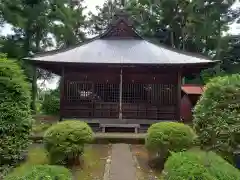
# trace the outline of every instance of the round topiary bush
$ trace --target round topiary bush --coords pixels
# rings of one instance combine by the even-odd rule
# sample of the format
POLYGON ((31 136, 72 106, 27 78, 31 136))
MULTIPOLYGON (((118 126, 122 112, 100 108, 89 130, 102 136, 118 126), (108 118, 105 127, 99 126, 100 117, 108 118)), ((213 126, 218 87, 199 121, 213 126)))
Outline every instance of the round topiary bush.
POLYGON ((76 165, 80 165, 80 157, 83 153, 84 149, 84 144, 91 142, 93 139, 93 134, 92 130, 88 125, 87 123, 78 121, 74 121, 70 120, 72 121, 64 121, 50 127, 45 133, 44 138, 43 140, 45 149, 48 151, 50 161, 54 164, 76 165))
POLYGON ((207 153, 203 151, 196 150, 192 151, 182 152, 177 153, 173 153, 168 159, 165 164, 163 174, 163 180, 187 180, 189 179, 194 180, 240 180, 240 171, 234 167, 222 158, 216 154, 212 152, 207 153))
POLYGON ((30 107, 31 96, 30 93, 30 87, 26 80, 23 72, 19 66, 16 61, 10 60, 4 57, 5 56, 0 56, 0 119, 0 166, 10 166, 15 164, 22 160, 29 143, 29 136, 31 129, 32 125, 32 121, 30 107))
POLYGON ((150 165, 153 166, 160 168, 163 168, 163 165, 171 151, 176 152, 186 150, 192 146, 195 138, 196 136, 194 132, 191 127, 182 123, 172 122, 162 122, 154 124, 148 129, 145 143, 146 147, 149 152, 150 158, 150 165))
POLYGON ((5 180, 36 180, 40 179, 45 180, 72 180, 72 175, 70 171, 66 168, 60 166, 42 165, 38 165, 34 166, 30 166, 32 167, 27 166, 19 172, 19 171, 14 172, 6 177, 5 180))
POLYGON ((219 152, 225 158, 231 161, 233 156, 234 152, 238 150, 240 147, 238 147, 240 143, 240 74, 222 77, 218 77, 213 79, 206 85, 205 90, 202 96, 196 106, 194 110, 194 118, 193 122, 194 128, 198 136, 199 142, 201 146, 219 152))

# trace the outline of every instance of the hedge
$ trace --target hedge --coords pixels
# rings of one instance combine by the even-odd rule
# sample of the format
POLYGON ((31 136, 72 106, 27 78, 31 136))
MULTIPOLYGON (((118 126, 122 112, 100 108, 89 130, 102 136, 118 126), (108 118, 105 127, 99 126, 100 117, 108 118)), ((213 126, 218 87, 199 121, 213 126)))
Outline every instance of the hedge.
POLYGON ((11 166, 19 162, 23 158, 29 143, 29 136, 31 129, 32 125, 32 121, 30 107, 31 96, 30 95, 30 89, 23 72, 16 61, 5 58, 5 56, 0 56, 0 115, 1 113, 0 120, 0 166, 11 166))
POLYGON ((163 180, 190 180, 188 179, 195 180, 240 180, 240 171, 234 167, 226 161, 221 157, 215 153, 211 152, 206 153, 206 152, 198 150, 190 151, 184 152, 174 153, 170 156, 165 164, 163 175, 163 180))
POLYGON ((210 149, 220 153, 225 158, 231 161, 233 160, 234 153, 239 150, 240 138, 240 74, 230 75, 232 76, 218 77, 213 79, 206 85, 205 90, 202 96, 196 106, 194 110, 194 117, 193 124, 194 128, 198 135, 199 142, 202 147, 210 149))

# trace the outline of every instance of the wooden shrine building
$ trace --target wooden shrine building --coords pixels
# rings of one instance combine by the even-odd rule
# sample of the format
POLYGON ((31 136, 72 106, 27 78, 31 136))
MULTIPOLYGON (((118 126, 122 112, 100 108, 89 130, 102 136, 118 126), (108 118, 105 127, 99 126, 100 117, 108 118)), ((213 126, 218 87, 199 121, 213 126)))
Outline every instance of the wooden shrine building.
POLYGON ((137 33, 131 23, 128 19, 126 14, 121 11, 114 16, 105 33, 79 45, 71 48, 52 51, 26 58, 39 68, 45 69, 61 76, 61 87, 60 116, 65 119, 74 118, 88 120, 95 120, 100 123, 106 122, 111 123, 119 123, 150 124, 157 121, 164 120, 180 120, 181 90, 181 82, 183 76, 194 73, 199 73, 202 69, 210 67, 216 63, 204 57, 197 57, 191 54, 174 49, 152 43, 146 40, 137 33))

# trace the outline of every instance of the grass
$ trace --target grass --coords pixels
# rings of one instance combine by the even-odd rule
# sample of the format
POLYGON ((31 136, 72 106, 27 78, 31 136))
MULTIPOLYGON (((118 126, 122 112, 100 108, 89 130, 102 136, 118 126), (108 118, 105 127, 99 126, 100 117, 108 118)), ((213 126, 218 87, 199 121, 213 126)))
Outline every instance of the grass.
POLYGON ((39 165, 48 164, 49 162, 47 155, 47 153, 44 149, 43 147, 32 147, 31 149, 30 147, 30 151, 29 149, 27 160, 25 164, 34 165, 32 164, 37 165, 35 164, 39 165))
MULTIPOLYGON (((105 165, 106 159, 108 156, 109 145, 87 145, 85 149, 85 152, 83 156, 84 163, 83 167, 76 167, 72 169, 73 173, 74 176, 76 180, 97 180, 102 178, 103 176, 105 165)), ((21 176, 24 172, 26 172, 29 167, 33 165, 40 165, 49 164, 49 161, 46 152, 42 146, 37 145, 30 148, 29 149, 27 158, 25 162, 20 165, 20 166, 15 168, 11 173, 11 175, 17 176, 21 176)))
POLYGON ((42 165, 47 164, 49 163, 46 152, 45 151, 42 147, 31 147, 29 150, 28 155, 26 161, 19 166, 15 168, 14 169, 11 173, 11 175, 19 176, 25 172, 29 167, 29 166, 36 165, 42 165))

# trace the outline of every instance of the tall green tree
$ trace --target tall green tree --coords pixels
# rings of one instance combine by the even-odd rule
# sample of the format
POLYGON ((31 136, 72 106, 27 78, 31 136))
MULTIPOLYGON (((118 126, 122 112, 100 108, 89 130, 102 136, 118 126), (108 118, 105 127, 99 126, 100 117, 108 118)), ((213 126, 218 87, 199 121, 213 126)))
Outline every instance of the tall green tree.
POLYGON ((59 0, 55 2, 53 7, 54 13, 53 13, 56 18, 55 24, 54 25, 52 29, 53 34, 57 44, 57 48, 66 47, 67 47, 78 44, 80 42, 84 41, 86 37, 85 36, 86 33, 84 31, 86 27, 86 17, 83 13, 86 7, 84 6, 83 5, 83 0, 59 0))
MULTIPOLYGON (((82 13, 83 9, 82 5, 82 1, 75 3, 77 1, 57 0, 11 0, 13 1, 3 0, 0 7, 4 21, 14 26, 14 35, 3 38, 1 52, 7 53, 9 57, 20 58, 39 52, 45 51, 51 47, 57 42, 57 48, 63 44, 67 46, 75 44, 83 39, 84 35, 81 28, 84 23, 84 17, 82 13)), ((37 70, 33 67, 31 67, 25 62, 21 62, 32 84, 32 108, 34 113, 36 110, 37 86, 36 82, 38 77, 49 77, 50 74, 41 70, 37 70)))
MULTIPOLYGON (((42 51, 41 47, 41 43, 44 41, 47 36, 49 25, 51 20, 50 15, 51 17, 51 11, 49 11, 49 7, 51 6, 48 1, 34 0, 18 0, 8 1, 4 0, 2 9, 4 16, 5 21, 9 23, 14 26, 14 30, 15 34, 13 39, 8 39, 10 44, 12 40, 16 40, 18 42, 22 41, 22 48, 20 53, 13 56, 18 56, 19 59, 22 56, 28 56, 32 53, 40 52, 42 51)), ((29 74, 31 78, 32 84, 32 101, 31 106, 34 113, 36 112, 37 83, 37 72, 35 67, 30 68, 26 63, 23 63, 24 67, 29 70, 29 74)), ((13 55, 10 52, 9 56, 13 55)))
MULTIPOLYGON (((157 1, 151 0, 129 0, 125 5, 125 9, 130 15, 136 28, 142 36, 157 37, 162 31, 166 31, 167 38, 164 43, 169 46, 188 51, 209 54, 209 51, 215 51, 218 45, 219 36, 221 40, 222 32, 227 30, 227 25, 237 17, 237 10, 234 11, 230 9, 235 0, 228 0, 230 1, 223 0, 219 1, 219 0, 166 0, 157 1)), ((92 31, 97 34, 101 33, 106 27, 119 5, 118 1, 106 1, 102 7, 97 7, 99 13, 95 14, 91 14, 92 31)))
POLYGON ((240 35, 232 35, 230 36, 226 36, 223 40, 224 44, 226 44, 226 48, 222 50, 221 51, 220 57, 222 60, 221 69, 223 69, 226 74, 230 74, 239 73, 240 71, 240 35))

